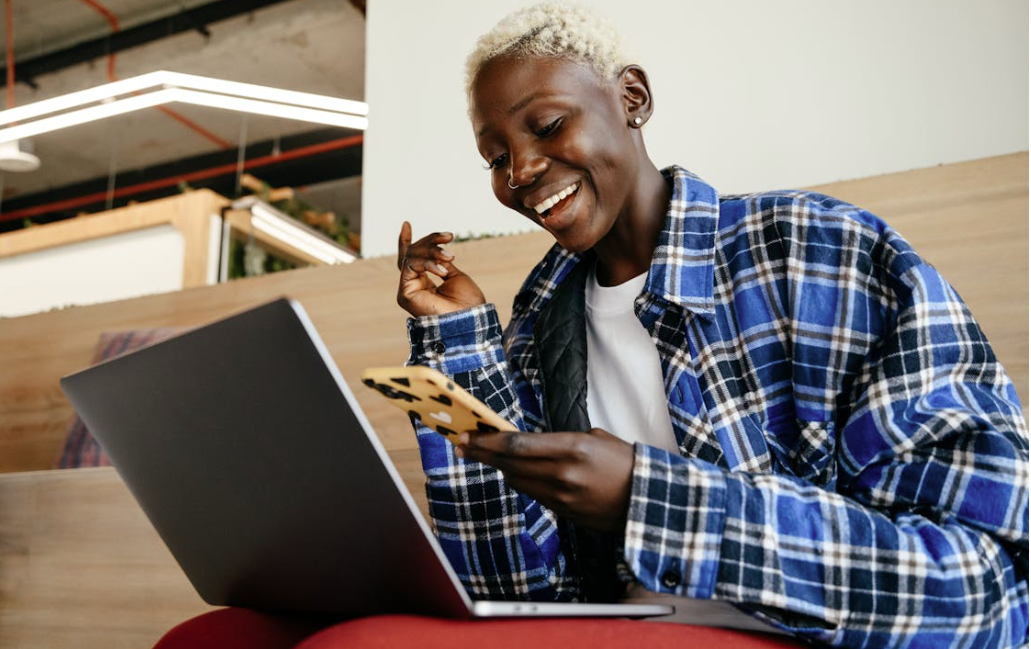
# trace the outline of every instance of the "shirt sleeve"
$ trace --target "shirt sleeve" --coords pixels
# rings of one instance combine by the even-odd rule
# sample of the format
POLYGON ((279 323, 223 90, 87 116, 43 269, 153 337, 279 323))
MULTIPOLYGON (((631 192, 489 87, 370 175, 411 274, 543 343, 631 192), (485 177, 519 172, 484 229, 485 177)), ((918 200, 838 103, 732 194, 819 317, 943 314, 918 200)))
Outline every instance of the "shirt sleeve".
MULTIPOLYGON (((475 598, 553 600, 571 600, 577 596, 576 581, 568 576, 555 514, 532 499, 507 488, 500 472, 483 464, 465 461, 454 454, 454 445, 423 425, 415 426, 426 480, 430 516, 442 548, 470 595, 475 598)), ((442 371, 521 430, 540 431, 540 422, 531 391, 518 389, 521 382, 506 360, 502 344, 502 331, 494 305, 484 305, 450 314, 409 319, 408 327, 411 353, 408 363, 428 366, 442 371)))
POLYGON ((897 275, 896 309, 881 344, 872 351, 851 392, 852 407, 836 437, 836 487, 823 489, 794 476, 732 472, 697 459, 687 459, 645 446, 636 447, 632 495, 625 537, 626 559, 636 577, 652 590, 687 596, 728 600, 785 630, 835 646, 1026 647, 1028 627, 1028 435, 1017 395, 965 305, 933 268, 921 263, 897 275))

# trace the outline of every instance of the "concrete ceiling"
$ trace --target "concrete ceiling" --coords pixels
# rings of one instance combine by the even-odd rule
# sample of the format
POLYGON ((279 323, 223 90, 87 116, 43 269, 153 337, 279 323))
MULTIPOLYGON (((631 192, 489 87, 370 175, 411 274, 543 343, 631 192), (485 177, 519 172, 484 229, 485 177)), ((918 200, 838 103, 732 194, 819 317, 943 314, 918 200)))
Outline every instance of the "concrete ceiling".
MULTIPOLYGON (((116 78, 125 78, 162 69, 360 100, 364 98, 365 22, 363 12, 345 0, 288 0, 206 25, 207 35, 188 30, 119 52, 115 57, 116 78)), ((220 152, 235 157, 238 147, 309 132, 324 127, 304 122, 236 113, 212 108, 175 104, 169 107, 214 137, 209 138, 154 108, 33 137, 31 144, 43 163, 36 172, 3 174, 3 201, 14 202, 20 197, 41 195, 85 181, 112 177, 117 185, 119 174, 220 152)), ((110 21, 81 0, 14 0, 15 61, 28 61, 110 34, 110 21)), ((34 78, 35 88, 20 82, 15 85, 17 106, 108 82, 107 57, 91 59, 34 78)), ((205 0, 99 0, 117 18, 122 31, 210 3, 205 0)), ((340 128, 340 137, 355 133, 340 128)))

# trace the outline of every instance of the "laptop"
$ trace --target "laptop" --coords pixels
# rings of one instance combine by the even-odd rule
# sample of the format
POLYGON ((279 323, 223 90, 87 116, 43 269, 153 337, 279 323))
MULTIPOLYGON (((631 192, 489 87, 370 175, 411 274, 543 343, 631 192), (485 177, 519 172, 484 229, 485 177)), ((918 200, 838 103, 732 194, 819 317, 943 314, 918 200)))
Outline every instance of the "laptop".
POLYGON ((197 591, 207 603, 272 611, 353 617, 373 614, 402 613, 458 618, 544 616, 661 616, 674 612, 669 605, 471 601, 300 303, 283 298, 62 378, 62 388, 197 591))

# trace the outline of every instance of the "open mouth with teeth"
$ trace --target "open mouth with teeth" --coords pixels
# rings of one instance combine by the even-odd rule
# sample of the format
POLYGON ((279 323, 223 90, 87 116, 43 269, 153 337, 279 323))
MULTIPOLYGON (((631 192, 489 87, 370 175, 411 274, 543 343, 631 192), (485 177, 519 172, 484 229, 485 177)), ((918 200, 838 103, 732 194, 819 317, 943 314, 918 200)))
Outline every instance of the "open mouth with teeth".
POLYGON ((534 209, 542 218, 546 218, 553 213, 561 210, 564 206, 570 202, 579 188, 580 182, 575 182, 557 193, 535 205, 534 209))

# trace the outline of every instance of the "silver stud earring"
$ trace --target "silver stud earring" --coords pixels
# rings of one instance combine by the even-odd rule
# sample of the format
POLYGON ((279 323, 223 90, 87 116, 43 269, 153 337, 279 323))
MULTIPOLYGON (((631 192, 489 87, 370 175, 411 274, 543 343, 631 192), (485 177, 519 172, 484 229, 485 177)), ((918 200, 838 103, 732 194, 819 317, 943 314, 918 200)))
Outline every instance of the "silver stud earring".
POLYGON ((634 118, 633 123, 636 126, 641 126, 643 122, 643 119, 639 116, 634 118))

